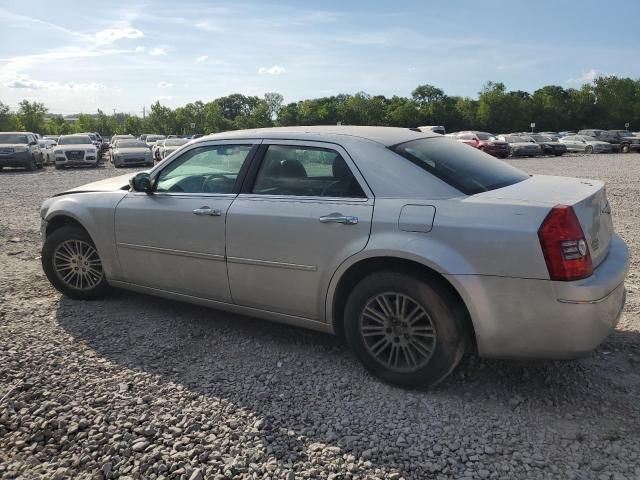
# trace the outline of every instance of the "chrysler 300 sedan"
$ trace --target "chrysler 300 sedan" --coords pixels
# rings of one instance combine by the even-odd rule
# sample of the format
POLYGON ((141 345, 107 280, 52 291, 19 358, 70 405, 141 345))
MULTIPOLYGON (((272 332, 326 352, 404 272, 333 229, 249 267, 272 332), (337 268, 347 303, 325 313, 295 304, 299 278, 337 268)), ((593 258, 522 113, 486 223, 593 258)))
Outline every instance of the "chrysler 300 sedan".
POLYGON ((287 128, 229 132, 198 138, 147 172, 104 180, 67 191, 45 201, 42 207, 43 268, 52 284, 64 294, 77 299, 92 299, 117 287, 343 335, 358 358, 370 372, 387 382, 408 387, 432 385, 447 376, 470 349, 485 357, 564 359, 584 355, 598 346, 618 322, 625 300, 624 280, 628 269, 628 249, 614 230, 604 184, 600 181, 527 174, 482 152, 435 133, 397 128, 336 126, 287 128))

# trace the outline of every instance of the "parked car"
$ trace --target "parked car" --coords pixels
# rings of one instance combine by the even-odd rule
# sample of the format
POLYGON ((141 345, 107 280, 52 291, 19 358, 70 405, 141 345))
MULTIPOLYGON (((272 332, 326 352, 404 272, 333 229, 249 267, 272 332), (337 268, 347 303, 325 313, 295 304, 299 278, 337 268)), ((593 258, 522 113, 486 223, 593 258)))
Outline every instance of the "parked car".
POLYGON ((54 149, 57 143, 52 140, 47 138, 48 137, 43 137, 39 142, 39 146, 43 156, 43 165, 49 165, 54 164, 54 160, 55 156, 54 153, 54 149))
POLYGON ((549 136, 533 134, 529 138, 533 139, 541 148, 544 155, 550 155, 561 156, 567 152, 567 146, 556 139, 549 136))
POLYGON ((558 134, 560 137, 560 138, 568 136, 577 135, 577 132, 571 131, 561 131, 563 132, 558 132, 558 134))
POLYGON ((99 156, 98 149, 89 135, 81 134, 76 134, 72 135, 63 135, 59 137, 58 144, 54 150, 55 160, 55 168, 60 169, 72 166, 86 166, 97 167, 99 163, 99 156))
POLYGON ((559 133, 555 132, 538 132, 540 133, 536 133, 536 135, 540 135, 545 136, 550 138, 554 141, 558 141, 561 136, 559 133))
POLYGON ((574 135, 561 138, 560 142, 566 145, 567 151, 571 152, 598 153, 608 153, 612 152, 612 146, 610 143, 601 141, 593 137, 582 135, 574 135))
POLYGON ((25 170, 32 171, 43 167, 44 161, 37 137, 33 134, 29 132, 0 132, 0 171, 5 167, 25 168, 25 170))
POLYGON ((151 151, 145 142, 133 139, 122 139, 117 141, 112 150, 111 156, 113 164, 117 169, 124 166, 143 165, 152 166, 154 163, 152 156, 151 151))
POLYGON ((603 132, 599 138, 601 140, 612 144, 613 148, 620 151, 622 153, 628 153, 634 151, 640 151, 640 136, 625 130, 609 130, 603 132))
POLYGON ((119 135, 114 135, 112 136, 110 141, 111 145, 118 140, 123 139, 134 139, 136 138, 132 135, 128 134, 117 134, 119 135))
POLYGON ((147 172, 101 180, 57 195, 42 204, 42 264, 47 277, 59 291, 75 299, 92 299, 106 294, 114 286, 333 333, 344 332, 349 345, 367 369, 386 382, 407 387, 427 386, 445 378, 470 348, 484 357, 573 359, 594 349, 615 328, 625 302, 624 280, 630 263, 627 246, 615 232, 603 181, 528 174, 486 154, 438 134, 399 128, 342 126, 338 127, 297 127, 227 132, 197 139, 147 172))
POLYGON ((146 139, 144 140, 149 148, 152 148, 153 144, 158 141, 160 140, 164 140, 166 137, 163 135, 147 135, 146 139))
POLYGON ((162 160, 182 146, 188 143, 189 139, 173 138, 171 139, 167 139, 163 141, 162 145, 159 150, 160 150, 160 159, 162 160))
POLYGON ((446 134, 446 130, 444 126, 422 126, 417 128, 423 132, 432 132, 444 135, 446 134))
POLYGON ((139 140, 144 141, 146 142, 146 138, 150 135, 148 134, 143 134, 138 137, 139 140))
POLYGON ((509 143, 499 140, 495 135, 490 133, 477 131, 463 131, 452 135, 457 139, 457 140, 499 158, 507 158, 510 153, 509 143))
POLYGON ((532 157, 542 155, 542 148, 531 139, 518 135, 500 135, 499 139, 508 143, 510 150, 510 156, 525 156, 532 157))

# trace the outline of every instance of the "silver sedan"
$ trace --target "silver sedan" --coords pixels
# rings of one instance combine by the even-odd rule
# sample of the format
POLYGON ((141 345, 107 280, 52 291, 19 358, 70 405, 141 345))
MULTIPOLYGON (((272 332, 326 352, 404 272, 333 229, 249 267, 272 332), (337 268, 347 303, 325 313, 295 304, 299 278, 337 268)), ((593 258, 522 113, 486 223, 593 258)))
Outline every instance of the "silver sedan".
POLYGON ((584 355, 596 348, 616 325, 625 301, 624 281, 628 268, 628 249, 615 232, 604 184, 600 181, 526 174, 484 153, 437 134, 395 127, 299 127, 230 132, 198 138, 146 173, 100 181, 59 194, 42 204, 43 268, 52 284, 65 295, 80 299, 96 298, 117 287, 342 335, 368 371, 388 382, 408 388, 438 383, 452 371, 466 352, 474 351, 485 357, 564 359, 584 355))

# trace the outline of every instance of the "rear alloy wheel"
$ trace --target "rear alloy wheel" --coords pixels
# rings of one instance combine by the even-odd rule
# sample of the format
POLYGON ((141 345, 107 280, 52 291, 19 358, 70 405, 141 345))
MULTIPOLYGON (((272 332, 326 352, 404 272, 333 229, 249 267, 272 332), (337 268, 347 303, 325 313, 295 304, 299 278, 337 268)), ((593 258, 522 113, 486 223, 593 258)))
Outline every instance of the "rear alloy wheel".
POLYGON ((585 152, 589 154, 592 154, 594 150, 593 151, 593 146, 589 145, 585 148, 585 152))
POLYGON ((418 388, 436 384, 447 376, 458 364, 466 349, 466 337, 464 329, 464 310, 450 293, 434 284, 426 283, 406 274, 391 272, 380 272, 365 278, 355 287, 348 299, 345 311, 345 335, 350 346, 368 371, 384 381, 401 387, 418 388))
POLYGON ((630 149, 630 146, 627 144, 623 144, 621 147, 621 153, 629 153, 630 149))
POLYGON ((91 299, 100 297, 107 293, 109 288, 98 252, 87 232, 81 228, 73 226, 65 226, 55 231, 46 238, 42 252, 42 262, 43 268, 50 282, 64 295, 77 299, 91 299))

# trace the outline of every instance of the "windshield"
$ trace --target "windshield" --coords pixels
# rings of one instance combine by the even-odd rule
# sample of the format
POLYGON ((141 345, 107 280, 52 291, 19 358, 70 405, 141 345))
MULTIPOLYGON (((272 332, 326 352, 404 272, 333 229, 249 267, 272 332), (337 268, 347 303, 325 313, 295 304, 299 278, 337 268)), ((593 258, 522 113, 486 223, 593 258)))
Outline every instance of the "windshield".
POLYGON ((165 137, 166 136, 162 136, 150 135, 151 136, 147 136, 145 141, 148 143, 149 143, 164 139, 165 137))
POLYGON ((540 142, 552 142, 553 140, 552 138, 545 136, 538 135, 534 135, 533 137, 535 141, 540 142))
POLYGON ((518 136, 506 136, 505 139, 508 143, 525 143, 531 141, 524 137, 518 136))
POLYGON ((467 195, 471 195, 500 188, 520 182, 528 178, 527 174, 491 156, 463 144, 444 138, 429 138, 411 141, 394 146, 390 149, 467 195))
POLYGON ((141 141, 135 140, 119 140, 117 143, 117 148, 143 148, 147 149, 148 148, 147 144, 141 141))
POLYGON ((164 142, 165 147, 166 146, 180 146, 185 144, 189 141, 186 139, 169 139, 164 142))
POLYGON ((89 136, 61 136, 58 143, 60 145, 71 145, 88 144, 92 144, 91 140, 89 136))
POLYGON ((26 135, 14 134, 8 134, 0 133, 0 144, 27 144, 29 143, 26 135))
POLYGON ((497 137, 494 135, 490 133, 484 132, 477 132, 476 135, 480 140, 488 140, 492 141, 497 140, 497 137))
POLYGON ((88 136, 90 137, 92 141, 97 141, 97 137, 93 134, 89 134, 88 136))

